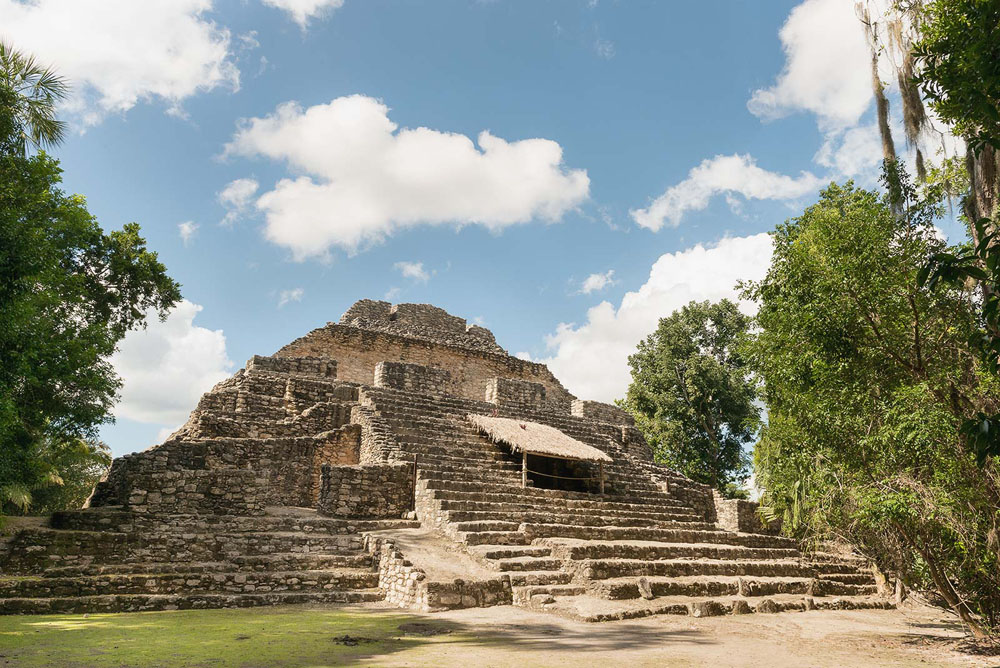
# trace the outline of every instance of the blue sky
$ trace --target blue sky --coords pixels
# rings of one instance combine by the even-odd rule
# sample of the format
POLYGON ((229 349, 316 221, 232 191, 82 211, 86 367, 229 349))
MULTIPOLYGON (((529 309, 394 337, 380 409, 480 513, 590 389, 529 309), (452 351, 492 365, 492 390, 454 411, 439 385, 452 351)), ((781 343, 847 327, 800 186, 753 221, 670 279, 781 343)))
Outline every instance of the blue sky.
POLYGON ((117 455, 147 447, 184 421, 199 395, 255 354, 265 354, 338 316, 360 297, 432 303, 491 328, 507 350, 548 363, 574 393, 607 401, 624 393, 625 357, 657 320, 689 300, 733 296, 736 279, 761 277, 770 255, 765 233, 813 201, 823 183, 851 178, 871 185, 880 155, 874 133, 864 39, 848 0, 659 2, 590 1, 160 0, 132 4, 126 0, 0 0, 0 37, 52 64, 72 81, 75 93, 65 110, 74 132, 55 152, 65 171, 65 190, 82 193, 105 229, 135 221, 183 289, 185 301, 168 321, 126 339, 115 362, 125 381, 117 423, 101 432, 117 455))

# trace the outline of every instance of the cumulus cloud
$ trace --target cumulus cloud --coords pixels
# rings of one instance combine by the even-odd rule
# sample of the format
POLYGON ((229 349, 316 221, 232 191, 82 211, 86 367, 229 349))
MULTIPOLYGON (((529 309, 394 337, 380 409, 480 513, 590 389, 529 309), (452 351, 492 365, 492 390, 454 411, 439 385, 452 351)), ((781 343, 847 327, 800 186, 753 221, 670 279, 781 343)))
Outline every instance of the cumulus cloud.
POLYGON ((483 130, 475 142, 463 135, 425 128, 400 128, 388 118, 388 106, 372 98, 355 94, 305 109, 293 102, 282 104, 269 116, 242 121, 225 153, 230 156, 263 157, 284 162, 298 175, 282 179, 255 203, 266 216, 265 235, 272 242, 290 249, 296 260, 325 256, 333 245, 354 253, 363 244, 378 242, 399 229, 421 225, 478 224, 494 231, 536 219, 555 221, 589 197, 589 179, 585 170, 564 168, 560 144, 546 139, 527 139, 509 142, 483 130))
POLYGON ((281 308, 291 302, 301 302, 304 296, 304 289, 300 287, 286 290, 283 290, 279 293, 278 308, 281 308))
POLYGON ((786 59, 784 68, 772 86, 756 90, 747 104, 750 111, 763 119, 777 119, 799 110, 809 111, 817 115, 821 126, 827 129, 843 128, 855 125, 870 105, 872 100, 869 50, 865 40, 864 32, 852 2, 841 0, 807 0, 794 8, 779 33, 786 59))
POLYGON ((152 311, 147 317, 147 329, 129 332, 120 343, 118 351, 111 357, 111 362, 123 381, 121 400, 114 410, 115 416, 140 422, 173 425, 182 425, 202 394, 230 374, 233 364, 226 353, 226 340, 222 330, 212 330, 198 326, 193 321, 203 307, 183 299, 162 323, 152 311))
POLYGON ((31 2, 0 0, 0 38, 56 67, 60 74, 68 78, 73 87, 68 109, 87 124, 96 123, 109 113, 123 113, 142 101, 161 100, 175 113, 180 113, 180 104, 190 96, 220 87, 239 88, 239 72, 232 58, 230 31, 205 17, 212 7, 211 0, 37 0, 31 2))
POLYGON ((879 167, 883 159, 882 145, 877 125, 871 124, 852 128, 840 133, 833 133, 827 136, 823 144, 814 157, 816 163, 833 169, 841 176, 852 177, 879 167))
MULTIPOLYGON (((736 283, 741 280, 761 280, 770 264, 772 245, 769 234, 759 234, 754 236, 725 238, 713 246, 698 245, 682 251, 662 255, 653 265, 647 281, 636 291, 628 292, 617 307, 606 301, 588 310, 586 322, 581 325, 563 323, 545 339, 551 355, 543 360, 570 391, 583 398, 609 401, 624 396, 630 379, 627 357, 635 351, 638 342, 654 331, 659 320, 693 300, 717 301, 727 297, 737 302, 736 283)), ((749 314, 754 306, 743 302, 740 307, 749 314)))
POLYGON ((425 282, 429 280, 430 274, 424 268, 422 262, 414 262, 402 261, 394 264, 394 268, 401 273, 404 278, 408 278, 420 282, 425 282))
POLYGON ((188 246, 199 226, 191 221, 186 221, 178 224, 178 231, 184 245, 188 246))
POLYGON ((280 9, 288 13, 290 17, 304 29, 311 18, 318 17, 343 6, 345 0, 262 0, 263 4, 280 9))
POLYGON ((600 291, 615 283, 614 276, 614 270, 609 270, 604 273, 595 273, 588 276, 581 284, 580 293, 585 294, 590 294, 594 292, 600 291))
POLYGON ((253 205, 253 198, 259 187, 258 182, 251 178, 240 178, 229 183, 216 195, 220 204, 227 210, 222 222, 223 225, 230 226, 248 213, 253 205))
POLYGON ((631 210, 630 215, 638 225, 657 232, 665 224, 677 227, 686 212, 705 209, 712 197, 721 194, 737 194, 750 199, 765 199, 788 200, 798 198, 817 190, 824 181, 806 170, 794 177, 771 172, 757 166, 756 162, 750 155, 718 155, 691 169, 686 179, 668 189, 651 203, 648 208, 631 210))

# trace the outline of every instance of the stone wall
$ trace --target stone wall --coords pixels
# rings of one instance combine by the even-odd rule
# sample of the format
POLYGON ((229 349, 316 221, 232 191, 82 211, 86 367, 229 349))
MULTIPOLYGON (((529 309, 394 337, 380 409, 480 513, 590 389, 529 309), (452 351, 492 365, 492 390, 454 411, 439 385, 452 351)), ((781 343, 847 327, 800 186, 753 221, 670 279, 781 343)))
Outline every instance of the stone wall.
POLYGON ((719 492, 713 491, 716 514, 716 523, 719 528, 730 531, 746 533, 754 533, 779 534, 781 529, 781 520, 776 520, 765 527, 758 513, 759 503, 740 499, 724 499, 719 492))
POLYGON ((598 421, 619 425, 634 425, 634 420, 630 414, 614 405, 601 402, 577 399, 572 402, 571 413, 575 416, 598 421))
POLYGON ((518 408, 533 411, 541 411, 546 402, 546 389, 542 384, 538 383, 508 378, 494 377, 487 381, 485 396, 487 402, 507 407, 518 408))
POLYGON ((386 602, 398 607, 426 612, 475 607, 489 607, 497 605, 510 605, 513 601, 510 575, 504 575, 486 580, 467 581, 458 579, 449 582, 429 581, 425 572, 408 561, 391 538, 369 535, 365 539, 366 549, 379 559, 379 590, 385 597, 386 602))
POLYGON ((376 465, 342 466, 323 466, 319 498, 317 508, 320 514, 335 517, 366 518, 399 518, 412 507, 412 466, 408 464, 382 464, 376 465))
POLYGON ((449 370, 451 377, 445 393, 455 396, 480 401, 484 398, 488 381, 496 377, 517 379, 544 385, 550 409, 568 413, 570 403, 574 398, 553 375, 545 365, 518 359, 501 352, 497 353, 377 331, 369 331, 350 326, 330 324, 295 341, 276 352, 275 357, 288 358, 305 356, 334 358, 338 360, 337 372, 339 380, 366 385, 374 385, 375 366, 381 361, 396 361, 449 370))
POLYGON ((245 368, 248 372, 258 370, 278 373, 315 376, 326 378, 337 378, 337 362, 333 359, 321 357, 279 358, 254 355, 247 363, 245 368))
POLYGON ((433 395, 439 395, 445 393, 450 384, 451 374, 446 370, 402 362, 383 361, 376 364, 374 374, 374 387, 381 387, 433 395))
POLYGON ((123 508, 134 513, 177 514, 261 515, 264 511, 266 479, 257 477, 256 473, 250 470, 221 468, 213 470, 169 470, 150 475, 132 476, 127 496, 122 504, 123 508))
MULTIPOLYGON (((357 425, 347 425, 315 436, 265 439, 239 438, 222 438, 207 440, 176 439, 145 451, 115 459, 107 476, 97 487, 90 501, 89 506, 138 505, 146 507, 148 512, 172 512, 166 504, 171 500, 178 504, 176 512, 196 512, 182 509, 189 499, 169 493, 163 498, 154 495, 162 492, 158 480, 169 474, 180 473, 196 478, 198 473, 219 470, 236 470, 251 473, 250 478, 259 489, 250 490, 250 483, 235 475, 220 478, 210 489, 218 488, 223 499, 231 492, 243 493, 266 505, 285 505, 313 507, 318 499, 320 484, 320 468, 321 464, 350 465, 359 463, 361 427, 357 425), (154 493, 146 501, 138 502, 144 493, 154 493)), ((221 509, 220 503, 210 502, 221 509)))
POLYGON ((450 314, 440 308, 427 304, 392 304, 383 301, 361 300, 353 305, 340 319, 340 324, 467 348, 475 349, 493 353, 504 354, 504 350, 497 344, 493 335, 489 330, 475 325, 468 325, 464 319, 450 314))

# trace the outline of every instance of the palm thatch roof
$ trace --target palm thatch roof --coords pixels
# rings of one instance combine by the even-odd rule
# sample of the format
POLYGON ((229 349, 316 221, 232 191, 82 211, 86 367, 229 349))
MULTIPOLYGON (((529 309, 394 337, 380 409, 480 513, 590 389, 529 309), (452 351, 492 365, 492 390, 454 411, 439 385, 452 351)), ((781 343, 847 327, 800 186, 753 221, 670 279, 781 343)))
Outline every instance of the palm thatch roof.
POLYGON ((468 419, 482 433, 494 442, 506 444, 513 451, 556 458, 596 462, 611 462, 612 458, 600 450, 572 438, 554 427, 537 423, 506 418, 469 414, 468 419))

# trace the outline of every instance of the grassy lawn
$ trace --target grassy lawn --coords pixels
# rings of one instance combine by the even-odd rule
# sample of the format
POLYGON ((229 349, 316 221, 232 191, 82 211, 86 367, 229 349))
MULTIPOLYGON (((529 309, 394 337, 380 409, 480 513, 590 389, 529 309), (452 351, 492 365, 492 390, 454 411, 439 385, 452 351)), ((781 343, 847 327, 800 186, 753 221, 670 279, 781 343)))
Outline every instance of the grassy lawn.
POLYGON ((0 666, 118 667, 123 666, 322 666, 364 664, 367 658, 392 654, 434 643, 450 643, 461 639, 460 633, 450 633, 448 625, 389 610, 289 607, 112 614, 23 616, 0 616, 0 666))

